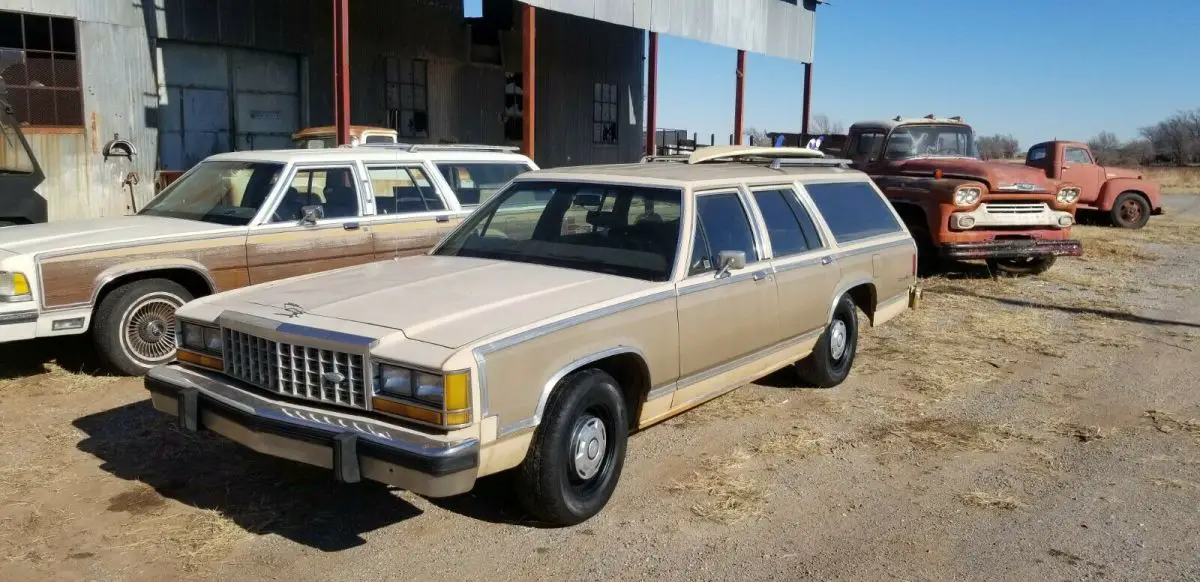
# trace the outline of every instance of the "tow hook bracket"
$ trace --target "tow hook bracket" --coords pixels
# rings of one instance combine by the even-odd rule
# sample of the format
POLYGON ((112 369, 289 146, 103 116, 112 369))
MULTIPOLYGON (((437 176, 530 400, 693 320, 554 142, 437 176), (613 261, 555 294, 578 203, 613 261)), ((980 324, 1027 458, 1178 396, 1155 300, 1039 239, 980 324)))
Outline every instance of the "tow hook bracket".
POLYGON ((199 405, 198 390, 193 387, 180 389, 178 400, 178 416, 181 427, 188 432, 198 432, 199 428, 199 405))
POLYGON ((357 448, 357 435, 346 431, 333 437, 333 468, 335 475, 335 480, 340 483, 357 483, 361 481, 361 476, 357 448))

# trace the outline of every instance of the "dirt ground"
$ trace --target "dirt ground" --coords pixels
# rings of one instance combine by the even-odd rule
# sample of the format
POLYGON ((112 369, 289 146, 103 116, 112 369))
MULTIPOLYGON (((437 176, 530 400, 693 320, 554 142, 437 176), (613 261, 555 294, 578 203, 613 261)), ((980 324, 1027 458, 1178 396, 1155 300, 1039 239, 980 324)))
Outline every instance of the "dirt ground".
POLYGON ((625 471, 615 497, 601 515, 575 528, 547 529, 525 520, 504 477, 486 479, 470 496, 432 501, 377 485, 337 486, 327 472, 253 454, 215 437, 184 434, 150 408, 140 382, 71 372, 88 367, 86 352, 77 344, 0 346, 0 580, 312 579, 317 580, 699 579, 1014 580, 1051 579, 1200 580, 1200 220, 1200 196, 1170 196, 1167 213, 1136 233, 1095 226, 1077 228, 1088 256, 1061 262, 1042 277, 994 281, 970 265, 926 281, 922 308, 864 335, 854 374, 832 391, 800 388, 781 372, 632 437, 625 471))

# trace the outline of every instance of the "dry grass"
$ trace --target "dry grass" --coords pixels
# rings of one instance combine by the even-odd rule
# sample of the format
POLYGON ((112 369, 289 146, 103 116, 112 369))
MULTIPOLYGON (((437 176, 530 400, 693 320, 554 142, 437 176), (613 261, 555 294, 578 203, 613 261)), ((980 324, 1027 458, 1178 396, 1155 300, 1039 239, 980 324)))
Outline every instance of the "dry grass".
POLYGON ((1082 443, 1090 442, 1109 437, 1115 432, 1113 429, 1106 429, 1093 425, 1088 425, 1072 422, 1056 422, 1049 427, 1048 432, 1061 436, 1072 438, 1082 443))
POLYGON ((768 433, 758 438, 753 448, 754 452, 762 455, 780 457, 786 457, 792 459, 803 459, 815 456, 821 453, 826 442, 824 438, 809 430, 797 427, 793 427, 788 433, 768 433))
POLYGON ((960 495, 959 500, 966 505, 988 509, 994 509, 1011 510, 1025 507, 1025 504, 1020 501, 1016 498, 1010 495, 994 494, 981 491, 971 491, 960 495))
POLYGON ((746 465, 753 459, 749 452, 739 449, 724 457, 708 457, 702 460, 700 469, 684 479, 676 482, 668 488, 671 492, 701 496, 689 509, 700 518, 724 524, 736 523, 745 519, 761 516, 769 494, 769 488, 758 479, 747 473, 746 465))
POLYGON ((1164 193, 1200 193, 1200 168, 1192 167, 1161 168, 1156 167, 1138 168, 1147 179, 1160 185, 1164 193))
POLYGON ((909 443, 914 449, 922 451, 997 451, 1002 449, 1009 443, 1016 440, 1032 440, 1031 436, 1022 433, 1007 425, 987 424, 967 420, 947 418, 924 418, 875 428, 870 435, 872 439, 887 441, 901 439, 909 443))
MULTIPOLYGON (((1115 228, 1094 226, 1079 226, 1072 229, 1072 234, 1083 243, 1084 254, 1080 259, 1086 262, 1110 264, 1114 263, 1121 264, 1151 261, 1158 259, 1158 255, 1142 248, 1133 242, 1134 235, 1129 231, 1119 231, 1115 228)), ((1156 228, 1160 226, 1152 220, 1153 226, 1148 228, 1156 228)))
POLYGON ((98 390, 121 380, 118 376, 97 375, 66 369, 53 362, 44 365, 44 372, 39 374, 19 376, 0 380, 0 392, 18 389, 42 390, 49 389, 58 394, 98 390))
POLYGON ((1200 419, 1196 419, 1180 420, 1170 413, 1156 410, 1149 410, 1144 413, 1145 417, 1149 418, 1158 431, 1169 434, 1179 432, 1190 434, 1192 436, 1200 439, 1200 419))

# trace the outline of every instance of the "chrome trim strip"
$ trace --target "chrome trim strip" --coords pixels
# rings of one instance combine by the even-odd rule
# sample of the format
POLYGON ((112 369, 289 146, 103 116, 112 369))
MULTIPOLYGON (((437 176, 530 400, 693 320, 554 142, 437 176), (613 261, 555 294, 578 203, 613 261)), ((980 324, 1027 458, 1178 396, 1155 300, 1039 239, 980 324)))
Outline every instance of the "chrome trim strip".
POLYGON ((279 324, 275 330, 276 332, 305 338, 309 338, 362 348, 371 346, 377 340, 374 338, 306 326, 284 322, 279 324))
MULTIPOLYGON (((747 264, 746 268, 737 273, 721 278, 714 278, 708 281, 701 283, 696 283, 681 287, 678 291, 678 296, 682 297, 694 293, 708 290, 726 284, 731 284, 743 281, 748 279, 752 279, 755 272, 762 271, 771 271, 770 264, 766 265, 763 269, 753 268, 754 266, 767 261, 760 261, 753 264, 747 264)), ((698 276, 700 277, 707 276, 712 276, 714 272, 710 272, 698 276)))
POLYGON ((649 391, 647 395, 647 401, 653 400, 674 393, 678 388, 678 382, 671 382, 669 383, 649 391))
POLYGON ((824 331, 824 327, 788 338, 761 350, 744 355, 735 359, 681 379, 677 383, 677 389, 682 389, 746 365, 754 360, 772 355, 795 343, 812 339, 820 336, 824 331))
MULTIPOLYGON (((775 266, 775 273, 782 273, 801 268, 822 264, 822 259, 832 254, 826 252, 822 252, 820 255, 799 260, 788 264, 775 266)), ((787 257, 779 260, 785 260, 789 257, 787 257)))
POLYGON ((39 315, 35 309, 31 311, 23 311, 0 314, 0 325, 32 323, 38 321, 39 315))
POLYGON ((535 429, 538 423, 533 417, 502 428, 498 429, 497 434, 497 440, 512 436, 516 436, 525 432, 535 429))
MULTIPOLYGON (((895 240, 885 240, 859 248, 835 251, 832 255, 836 258, 845 258, 889 249, 901 246, 914 246, 911 237, 906 236, 903 238, 898 238, 895 240)), ((897 232, 864 239, 849 244, 858 244, 887 237, 891 237, 904 234, 898 230, 897 232)))

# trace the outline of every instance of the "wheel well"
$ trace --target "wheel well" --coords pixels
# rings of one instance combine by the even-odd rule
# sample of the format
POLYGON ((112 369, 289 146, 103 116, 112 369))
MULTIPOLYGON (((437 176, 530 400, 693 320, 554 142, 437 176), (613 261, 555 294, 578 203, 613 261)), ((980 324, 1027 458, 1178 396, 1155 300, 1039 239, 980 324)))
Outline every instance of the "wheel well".
POLYGON ((589 363, 586 367, 600 369, 612 376, 621 388, 630 417, 630 429, 632 430, 637 426, 646 397, 650 389, 650 379, 649 372, 646 362, 639 355, 632 353, 621 353, 589 363))
POLYGON ((897 213, 908 227, 910 231, 916 226, 922 231, 926 231, 929 229, 927 216, 923 208, 914 204, 904 203, 892 203, 897 213))
POLYGON ((1133 194, 1138 196, 1142 198, 1146 203, 1152 210, 1152 203, 1148 196, 1143 192, 1136 190, 1126 190, 1117 195, 1118 199, 1122 194, 1133 194))
POLYGON ((122 286, 138 281, 150 279, 164 279, 172 281, 181 285, 191 293, 194 298, 206 296, 213 292, 207 279, 202 275, 194 270, 183 268, 172 268, 146 271, 123 275, 105 284, 97 297, 95 305, 99 305, 109 293, 122 286))
POLYGON ((850 289, 846 292, 852 299, 858 308, 862 310, 873 324, 874 320, 876 304, 876 290, 873 284, 868 283, 864 283, 850 289))

